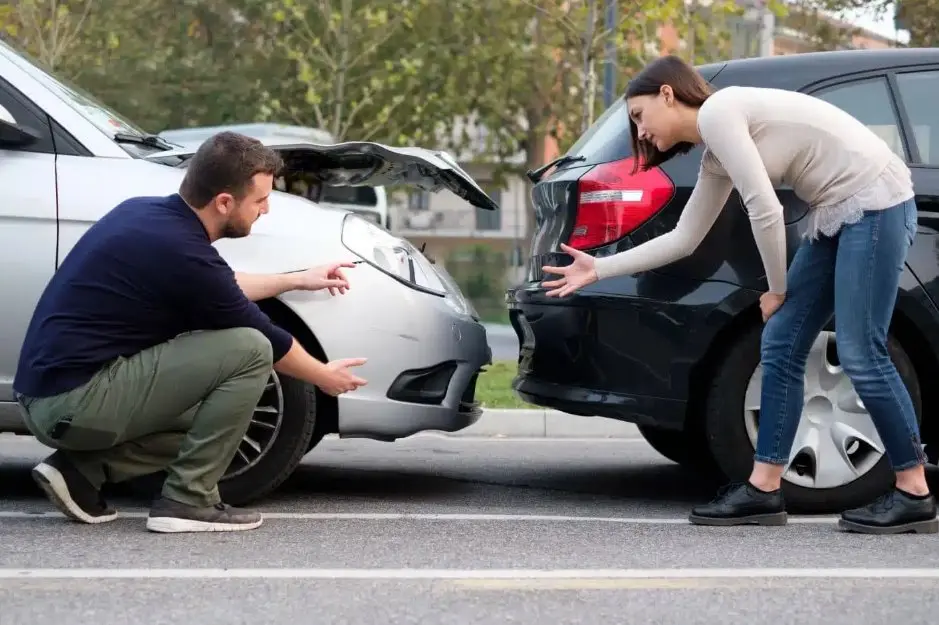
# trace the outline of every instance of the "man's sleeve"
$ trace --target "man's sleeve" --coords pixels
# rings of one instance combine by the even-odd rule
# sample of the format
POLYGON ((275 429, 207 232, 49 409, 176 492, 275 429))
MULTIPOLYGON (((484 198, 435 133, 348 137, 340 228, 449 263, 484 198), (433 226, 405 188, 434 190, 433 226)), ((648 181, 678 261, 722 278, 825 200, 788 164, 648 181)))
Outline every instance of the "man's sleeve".
POLYGON ((290 349, 294 340, 291 334, 272 323, 269 317, 253 302, 247 299, 237 283, 233 270, 218 254, 214 248, 210 248, 204 253, 193 251, 183 251, 177 257, 179 270, 172 272, 172 279, 178 281, 174 286, 182 292, 184 301, 179 303, 188 309, 194 323, 205 329, 223 329, 239 327, 250 327, 258 330, 271 341, 274 361, 279 361, 290 349))

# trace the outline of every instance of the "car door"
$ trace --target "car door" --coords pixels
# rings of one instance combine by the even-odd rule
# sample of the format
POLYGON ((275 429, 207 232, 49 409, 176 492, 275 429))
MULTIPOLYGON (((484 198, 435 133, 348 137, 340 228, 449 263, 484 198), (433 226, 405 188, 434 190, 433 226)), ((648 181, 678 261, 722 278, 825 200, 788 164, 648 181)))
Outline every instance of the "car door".
POLYGON ((913 176, 915 196, 918 212, 918 228, 917 237, 908 257, 908 263, 934 303, 939 301, 939 109, 936 105, 936 100, 939 95, 939 67, 900 70, 890 78, 898 103, 898 107, 906 128, 910 154, 909 165, 913 176))
MULTIPOLYGON (((843 109, 863 123, 880 137, 910 166, 917 195, 916 199, 921 221, 932 211, 939 210, 935 206, 939 192, 939 179, 932 178, 932 195, 928 192, 930 172, 924 172, 922 166, 916 164, 916 146, 910 142, 909 135, 903 131, 904 124, 900 122, 903 112, 894 95, 896 91, 894 79, 889 69, 872 74, 838 79, 811 91, 812 95, 828 101, 843 109)), ((939 227, 937 222, 932 229, 921 227, 908 255, 906 266, 900 281, 901 291, 915 291, 920 285, 922 278, 921 272, 936 274, 936 231, 939 227)), ((934 289, 939 289, 939 279, 933 275, 934 289)), ((834 320, 827 329, 833 330, 834 320)))
POLYGON ((0 298, 4 302, 0 319, 0 402, 13 401, 12 384, 23 339, 37 301, 56 268, 57 226, 56 159, 51 126, 47 116, 7 82, 0 77, 0 118, 28 130, 38 138, 30 144, 21 146, 0 144, 0 214, 0 298))

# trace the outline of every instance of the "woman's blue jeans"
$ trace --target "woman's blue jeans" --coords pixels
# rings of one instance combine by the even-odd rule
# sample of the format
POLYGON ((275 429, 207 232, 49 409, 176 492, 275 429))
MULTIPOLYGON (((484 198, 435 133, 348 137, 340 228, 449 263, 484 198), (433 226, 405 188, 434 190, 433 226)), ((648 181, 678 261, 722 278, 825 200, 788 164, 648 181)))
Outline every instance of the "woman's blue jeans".
POLYGON ((870 415, 884 444, 886 453, 894 469, 900 471, 925 463, 914 407, 909 394, 889 356, 886 346, 887 335, 907 254, 916 230, 916 206, 912 199, 882 211, 867 211, 859 222, 844 226, 835 236, 803 241, 789 269, 786 300, 764 326, 761 344, 762 372, 761 406, 755 460, 773 464, 787 464, 804 405, 804 379, 807 356, 815 339, 834 314, 836 346, 840 363, 870 415))

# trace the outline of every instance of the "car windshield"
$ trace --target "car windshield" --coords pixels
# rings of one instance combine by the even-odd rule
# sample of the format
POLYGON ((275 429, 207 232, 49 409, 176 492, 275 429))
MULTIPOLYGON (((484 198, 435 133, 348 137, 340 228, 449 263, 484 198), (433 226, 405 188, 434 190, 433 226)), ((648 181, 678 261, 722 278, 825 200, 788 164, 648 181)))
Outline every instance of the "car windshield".
MULTIPOLYGON (((124 133, 144 137, 148 133, 110 109, 79 87, 58 76, 24 51, 12 47, 0 39, 0 47, 5 58, 27 72, 94 124, 111 138, 117 133, 124 133)), ((137 155, 135 150, 132 154, 137 155)))

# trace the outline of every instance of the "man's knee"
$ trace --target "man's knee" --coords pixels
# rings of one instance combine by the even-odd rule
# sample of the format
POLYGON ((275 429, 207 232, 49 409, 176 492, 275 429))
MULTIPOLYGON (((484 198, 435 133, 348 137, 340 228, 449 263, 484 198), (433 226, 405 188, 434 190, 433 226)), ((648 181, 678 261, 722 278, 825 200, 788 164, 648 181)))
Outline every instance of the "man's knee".
POLYGON ((273 349, 269 339, 262 333, 254 328, 246 327, 240 327, 226 330, 226 339, 232 347, 242 352, 249 353, 255 356, 261 365, 271 368, 273 367, 273 349))

